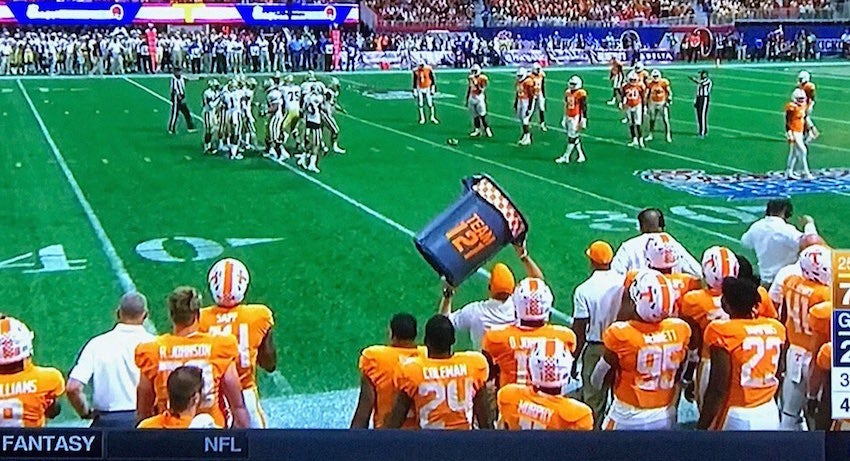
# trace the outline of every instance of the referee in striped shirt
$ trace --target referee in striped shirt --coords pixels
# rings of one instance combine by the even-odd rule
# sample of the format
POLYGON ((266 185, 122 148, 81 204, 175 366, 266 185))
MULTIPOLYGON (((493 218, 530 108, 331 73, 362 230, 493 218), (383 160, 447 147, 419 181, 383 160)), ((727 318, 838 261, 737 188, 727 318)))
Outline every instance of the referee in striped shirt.
POLYGON ((174 67, 170 85, 171 97, 171 102, 172 106, 168 126, 168 132, 175 135, 178 117, 178 113, 182 114, 185 119, 188 131, 191 133, 196 131, 192 120, 190 112, 185 101, 186 79, 182 76, 180 67, 174 67))
POLYGON ((707 120, 709 106, 710 96, 713 84, 706 70, 699 71, 699 80, 693 77, 689 77, 690 80, 697 84, 696 98, 694 106, 696 110, 696 115, 698 127, 698 138, 704 138, 707 134, 708 129, 707 120))

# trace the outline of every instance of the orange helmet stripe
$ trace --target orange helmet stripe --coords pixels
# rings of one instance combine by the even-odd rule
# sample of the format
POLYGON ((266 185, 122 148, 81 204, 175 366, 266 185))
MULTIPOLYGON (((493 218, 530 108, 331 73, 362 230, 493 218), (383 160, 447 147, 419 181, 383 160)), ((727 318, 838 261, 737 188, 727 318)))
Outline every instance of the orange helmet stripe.
POLYGON ((665 309, 672 307, 671 296, 667 280, 663 275, 658 275, 657 278, 661 286, 662 302, 662 307, 665 309))
POLYGON ((552 357, 555 355, 556 351, 556 347, 557 345, 555 340, 550 340, 545 343, 546 350, 545 348, 545 353, 547 357, 552 357))
POLYGON ((232 285, 233 265, 230 261, 226 261, 225 264, 223 278, 224 276, 223 285, 223 297, 230 298, 232 290, 232 285))
POLYGON ((730 259, 729 250, 725 248, 720 248, 721 270, 722 277, 727 277, 731 275, 730 259))

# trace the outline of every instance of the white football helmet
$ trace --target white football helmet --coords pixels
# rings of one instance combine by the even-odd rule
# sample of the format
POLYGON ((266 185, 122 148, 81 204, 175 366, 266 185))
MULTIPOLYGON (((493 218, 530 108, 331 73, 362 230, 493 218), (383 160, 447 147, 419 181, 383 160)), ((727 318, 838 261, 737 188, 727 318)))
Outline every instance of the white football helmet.
POLYGON ((532 68, 532 72, 535 74, 539 74, 542 70, 542 67, 540 63, 535 63, 532 68))
POLYGON ((33 350, 33 344, 34 335, 23 322, 11 317, 0 317, 0 365, 6 365, 19 362, 32 356, 33 350))
POLYGON ((241 262, 232 258, 226 258, 215 263, 209 271, 208 278, 210 290, 217 305, 224 307, 232 307, 238 305, 243 301, 249 285, 250 280, 250 276, 246 266, 241 262))
POLYGON ((534 386, 545 388, 561 388, 569 383, 571 379, 571 371, 573 363, 573 356, 564 342, 557 339, 549 339, 535 346, 528 358, 528 367, 531 383, 534 386))
POLYGON ((552 292, 542 279, 534 278, 526 278, 517 285, 512 296, 512 300, 515 310, 516 318, 525 321, 548 321, 554 299, 552 292))
POLYGON ((668 235, 664 233, 658 233, 650 236, 647 240, 645 247, 645 255, 648 266, 654 269, 669 269, 677 265, 679 256, 673 244, 672 238, 668 235))
POLYGON ((476 76, 481 73, 481 69, 480 65, 476 64, 474 64, 470 69, 470 74, 476 76))
POLYGON ((808 99, 808 97, 803 89, 799 88, 796 88, 792 93, 792 100, 797 103, 803 104, 804 102, 805 104, 808 99))
POLYGON ((516 76, 518 80, 522 80, 526 78, 528 74, 528 72, 525 68, 521 67, 517 70, 516 76))
POLYGON ((804 70, 798 73, 798 82, 801 83, 807 83, 811 81, 811 77, 809 72, 804 70))
POLYGON ((649 269, 641 269, 628 289, 630 298, 634 302, 637 315, 643 322, 657 323, 673 314, 674 306, 677 299, 677 294, 669 280, 662 273, 649 269))
POLYGON ((714 290, 720 289, 724 279, 728 277, 737 277, 739 272, 740 267, 737 257, 732 251, 725 247, 718 246, 714 246, 707 249, 703 255, 701 265, 704 278, 708 287, 714 290))
POLYGON ((661 71, 657 69, 654 69, 650 74, 653 80, 659 80, 662 76, 661 71))
POLYGON ((574 75, 570 77, 568 81, 568 85, 570 89, 581 89, 583 85, 582 79, 578 76, 574 75))
POLYGON ((644 70, 644 66, 642 62, 638 62, 634 65, 634 69, 636 72, 640 72, 644 70))
POLYGON ((627 77, 629 82, 631 83, 635 83, 639 82, 639 77, 637 73, 633 71, 632 71, 628 73, 627 77))
POLYGON ((821 245, 813 245, 803 250, 800 255, 800 259, 799 263, 804 277, 810 281, 814 281, 823 285, 830 285, 832 276, 832 258, 831 251, 828 247, 821 245))

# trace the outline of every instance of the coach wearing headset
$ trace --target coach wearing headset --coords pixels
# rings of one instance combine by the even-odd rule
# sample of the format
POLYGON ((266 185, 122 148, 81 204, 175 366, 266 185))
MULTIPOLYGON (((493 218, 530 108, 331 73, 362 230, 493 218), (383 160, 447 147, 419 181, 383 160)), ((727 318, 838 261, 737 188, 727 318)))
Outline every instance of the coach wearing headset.
MULTIPOLYGON (((611 269, 623 274, 629 271, 648 267, 645 252, 646 245, 648 238, 654 234, 665 233, 665 223, 663 212, 657 208, 648 208, 641 211, 637 217, 639 227, 641 234, 622 243, 618 249, 611 263, 611 269)), ((678 261, 676 271, 693 275, 702 278, 701 265, 684 247, 668 234, 678 254, 678 261)))

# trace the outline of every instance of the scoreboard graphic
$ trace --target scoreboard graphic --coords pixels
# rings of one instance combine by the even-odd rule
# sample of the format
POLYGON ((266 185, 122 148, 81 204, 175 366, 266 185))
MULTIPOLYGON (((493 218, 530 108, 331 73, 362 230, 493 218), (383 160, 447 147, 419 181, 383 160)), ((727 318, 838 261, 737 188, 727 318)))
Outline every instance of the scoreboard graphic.
POLYGON ((832 290, 833 307, 832 326, 832 339, 831 408, 832 419, 850 419, 850 250, 833 250, 833 256, 832 267, 833 271, 832 290))

